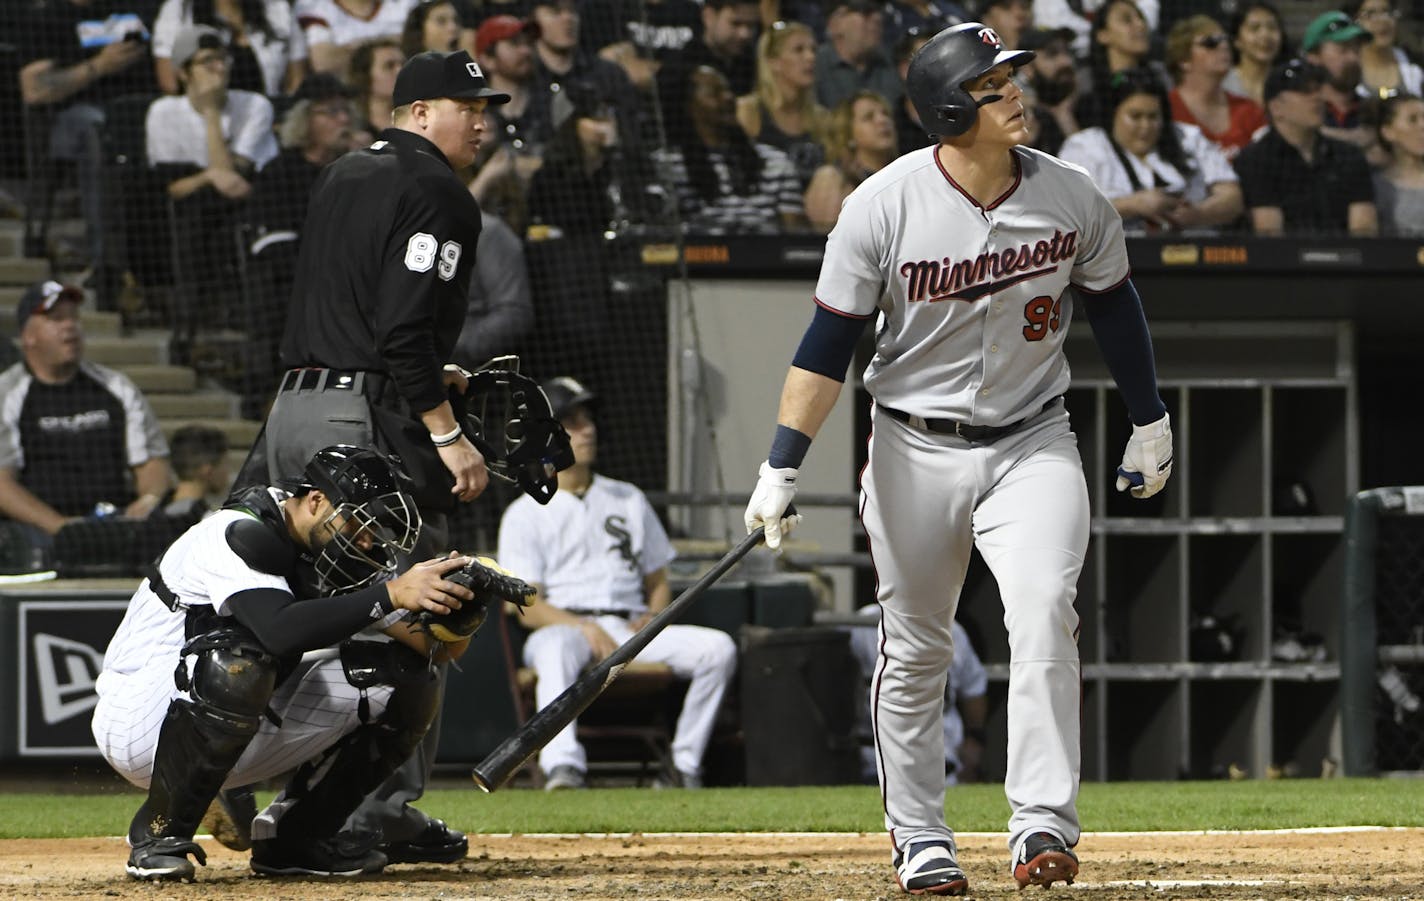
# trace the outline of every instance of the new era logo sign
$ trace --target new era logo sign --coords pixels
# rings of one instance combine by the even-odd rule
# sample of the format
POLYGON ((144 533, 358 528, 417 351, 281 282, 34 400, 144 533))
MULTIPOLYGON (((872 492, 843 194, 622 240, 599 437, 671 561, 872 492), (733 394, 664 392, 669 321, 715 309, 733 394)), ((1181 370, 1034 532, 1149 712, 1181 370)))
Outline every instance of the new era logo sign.
POLYGON ((465 67, 471 78, 483 78, 483 74, 482 71, 477 63, 472 61, 465 64, 465 67))
POLYGON ((97 704, 98 698, 95 689, 96 680, 103 667, 103 653, 85 643, 56 635, 40 633, 32 637, 42 714, 46 724, 52 725, 92 709, 97 704))
POLYGON ((994 46, 996 49, 1002 46, 1002 42, 1000 38, 992 28, 984 27, 979 30, 978 35, 981 41, 988 45, 994 46))

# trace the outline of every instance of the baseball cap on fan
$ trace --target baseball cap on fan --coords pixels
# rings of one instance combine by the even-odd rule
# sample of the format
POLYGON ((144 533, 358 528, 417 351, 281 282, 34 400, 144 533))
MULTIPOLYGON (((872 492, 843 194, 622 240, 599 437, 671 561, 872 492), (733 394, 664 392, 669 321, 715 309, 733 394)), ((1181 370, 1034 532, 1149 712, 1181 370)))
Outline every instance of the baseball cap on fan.
POLYGON ((174 69, 181 69, 202 49, 227 49, 227 41, 224 35, 216 29, 205 25, 189 25, 182 28, 175 37, 172 47, 170 61, 174 69))
POLYGON ((406 62, 398 74, 393 93, 393 105, 399 108, 419 100, 450 99, 485 99, 491 104, 504 104, 510 102, 510 95, 490 88, 479 66, 464 49, 448 53, 429 51, 415 55, 406 62))
POLYGON ((71 301, 79 305, 84 299, 84 294, 79 288, 52 280, 33 283, 22 295, 16 309, 17 331, 23 329, 31 315, 36 313, 47 314, 61 301, 71 301))
POLYGON ((511 15, 500 14, 486 19, 477 29, 475 45, 477 54, 481 55, 498 42, 509 39, 523 33, 528 33, 531 38, 537 38, 540 32, 540 26, 531 20, 523 20, 511 15))

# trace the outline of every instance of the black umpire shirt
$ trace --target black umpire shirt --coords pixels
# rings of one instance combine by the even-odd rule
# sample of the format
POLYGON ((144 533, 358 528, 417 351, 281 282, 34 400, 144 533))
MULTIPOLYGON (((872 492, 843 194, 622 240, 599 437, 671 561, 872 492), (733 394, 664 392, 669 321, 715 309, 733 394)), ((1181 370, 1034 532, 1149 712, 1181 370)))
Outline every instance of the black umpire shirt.
POLYGON ((288 368, 317 367, 387 373, 414 415, 436 408, 446 397, 441 368, 449 360, 465 318, 468 287, 481 228, 480 208, 437 147, 420 135, 400 129, 386 129, 371 147, 347 154, 326 167, 314 187, 303 232, 289 316, 281 348, 282 364, 288 368))
POLYGON ((1247 209, 1262 207, 1279 207, 1282 211, 1284 226, 1287 230, 1339 234, 1348 231, 1348 207, 1355 202, 1373 202, 1373 187, 1369 167, 1362 152, 1352 145, 1323 136, 1317 136, 1312 163, 1308 161, 1272 127, 1259 139, 1242 149, 1234 161, 1247 209))

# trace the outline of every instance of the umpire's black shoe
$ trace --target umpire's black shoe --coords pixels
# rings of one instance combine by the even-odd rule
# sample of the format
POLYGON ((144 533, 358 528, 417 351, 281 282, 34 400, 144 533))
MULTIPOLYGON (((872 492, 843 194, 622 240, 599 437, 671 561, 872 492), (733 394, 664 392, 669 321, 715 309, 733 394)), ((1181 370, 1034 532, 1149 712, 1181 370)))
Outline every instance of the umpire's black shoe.
POLYGON ((898 883, 905 892, 915 895, 930 895, 953 896, 963 895, 967 892, 968 880, 963 870, 958 865, 953 842, 942 840, 911 841, 905 848, 894 855, 894 864, 898 883))
POLYGON ((451 863, 466 858, 468 851, 468 841, 465 834, 449 827, 440 819, 430 819, 424 829, 412 839, 384 844, 382 848, 391 863, 451 863))
POLYGON ((261 876, 338 876, 349 877, 381 872, 388 863, 386 855, 376 848, 379 836, 373 833, 343 832, 326 839, 299 845, 290 844, 278 839, 257 840, 253 842, 251 868, 261 876))
POLYGON ((136 879, 194 882, 195 865, 187 858, 190 854, 202 865, 206 864, 206 854, 198 844, 180 837, 163 837, 135 845, 132 849, 126 868, 128 875, 136 879))
POLYGON ((1014 858, 1013 875, 1020 889, 1032 884, 1047 887, 1057 880, 1071 885, 1078 874, 1079 862, 1075 854, 1058 837, 1046 832, 1038 832, 1030 835, 1021 842, 1014 858))

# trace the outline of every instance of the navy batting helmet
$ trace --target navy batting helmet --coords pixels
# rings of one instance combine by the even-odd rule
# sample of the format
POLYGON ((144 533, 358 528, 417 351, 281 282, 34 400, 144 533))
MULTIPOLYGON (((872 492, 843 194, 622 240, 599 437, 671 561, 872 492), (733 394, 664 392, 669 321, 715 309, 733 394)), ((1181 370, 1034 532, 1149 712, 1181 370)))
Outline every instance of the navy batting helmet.
POLYGON ((598 396, 576 379, 568 376, 560 376, 547 381, 541 386, 549 401, 554 418, 561 420, 577 406, 585 406, 595 412, 599 403, 598 396))
POLYGON ((906 78, 906 91, 918 114, 923 128, 930 137, 962 135, 972 127, 977 117, 978 107, 998 100, 1002 95, 991 95, 976 102, 962 86, 1006 61, 1018 69, 1036 57, 1034 51, 1004 51, 1002 40, 992 28, 978 22, 967 22, 941 31, 923 46, 911 59, 906 78))

